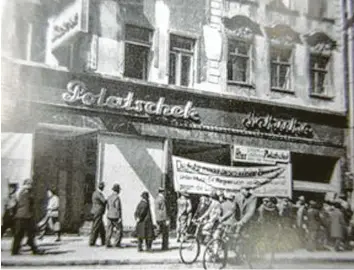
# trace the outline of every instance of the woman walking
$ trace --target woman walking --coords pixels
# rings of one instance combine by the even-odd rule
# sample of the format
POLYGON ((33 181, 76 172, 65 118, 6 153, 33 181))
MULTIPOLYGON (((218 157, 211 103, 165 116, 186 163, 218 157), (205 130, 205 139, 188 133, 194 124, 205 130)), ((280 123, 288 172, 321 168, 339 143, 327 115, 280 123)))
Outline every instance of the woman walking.
POLYGON ((143 246, 143 242, 145 239, 146 249, 147 251, 151 251, 152 243, 154 236, 153 224, 152 221, 149 200, 149 195, 146 191, 141 194, 141 198, 142 198, 137 207, 134 215, 137 223, 136 226, 136 236, 138 239, 138 251, 141 252, 143 251, 142 244, 143 246))

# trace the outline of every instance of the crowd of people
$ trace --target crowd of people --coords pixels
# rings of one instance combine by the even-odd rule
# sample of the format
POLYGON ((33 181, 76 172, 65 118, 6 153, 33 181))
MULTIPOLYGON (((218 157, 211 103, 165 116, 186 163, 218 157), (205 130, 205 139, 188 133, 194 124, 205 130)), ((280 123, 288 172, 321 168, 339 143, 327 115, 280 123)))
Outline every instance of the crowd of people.
MULTIPOLYGON (((343 197, 339 197, 334 200, 321 202, 312 200, 306 201, 305 196, 300 196, 295 203, 288 198, 266 197, 262 198, 256 197, 250 188, 243 188, 237 193, 221 192, 213 191, 209 194, 200 196, 196 210, 192 205, 190 194, 184 192, 178 193, 176 227, 177 241, 181 243, 192 227, 191 224, 198 223, 202 224, 202 235, 205 242, 218 236, 224 225, 232 227, 239 232, 248 228, 256 227, 258 231, 266 233, 273 232, 279 234, 280 230, 284 230, 281 234, 283 238, 284 249, 291 249, 303 247, 311 251, 332 248, 336 251, 346 250, 350 249, 350 240, 354 233, 354 217, 350 206, 343 197)), ((25 234, 27 235, 27 243, 31 248, 34 254, 41 253, 35 242, 35 235, 38 234, 41 239, 49 229, 57 235, 56 241, 61 241, 61 228, 59 220, 59 198, 54 189, 47 189, 47 203, 45 216, 39 223, 35 223, 34 214, 34 200, 32 190, 32 179, 26 179, 18 193, 16 185, 10 185, 8 197, 6 201, 1 232, 2 236, 10 228, 13 234, 12 255, 19 254, 21 243, 25 234)), ((115 247, 120 247, 123 235, 123 220, 120 193, 121 189, 119 184, 114 184, 112 188, 112 194, 106 198, 103 192, 105 184, 101 181, 92 195, 92 207, 91 212, 93 219, 89 240, 89 246, 95 246, 97 239, 101 237, 101 244, 108 248, 115 247), (103 219, 106 212, 107 226, 105 226, 103 219), (112 245, 112 236, 114 240, 112 245)), ((136 226, 133 235, 138 241, 138 252, 144 251, 143 246, 145 242, 145 251, 151 251, 153 241, 160 233, 162 237, 162 250, 167 250, 169 245, 169 234, 170 218, 167 211, 165 193, 164 188, 159 188, 154 207, 155 220, 151 212, 149 193, 145 190, 141 195, 141 199, 136 208, 134 215, 136 226)))

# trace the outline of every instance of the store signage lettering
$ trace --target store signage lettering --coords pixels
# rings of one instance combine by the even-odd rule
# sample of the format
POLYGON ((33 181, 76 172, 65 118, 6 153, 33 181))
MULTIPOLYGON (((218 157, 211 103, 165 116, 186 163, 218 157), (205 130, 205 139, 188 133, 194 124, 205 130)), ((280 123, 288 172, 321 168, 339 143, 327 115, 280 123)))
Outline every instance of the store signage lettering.
POLYGON ((183 106, 177 105, 171 105, 165 104, 165 97, 160 97, 157 102, 136 99, 133 92, 128 92, 126 96, 124 97, 113 95, 108 95, 106 87, 101 89, 99 94, 95 94, 89 91, 84 83, 80 81, 70 81, 67 85, 67 92, 62 95, 63 100, 67 103, 72 104, 80 103, 86 106, 106 108, 129 111, 139 113, 143 113, 151 115, 188 119, 197 122, 201 119, 198 112, 193 106, 193 102, 189 101, 183 106))
POLYGON ((243 119, 243 125, 246 129, 272 133, 278 134, 295 136, 312 138, 314 136, 314 132, 312 128, 309 124, 301 122, 294 118, 290 119, 291 120, 278 119, 270 115, 264 116, 258 116, 254 113, 250 113, 247 117, 243 119))
POLYGON ((279 162, 282 163, 290 163, 290 152, 285 150, 281 150, 264 148, 252 147, 246 146, 234 145, 233 148, 233 156, 232 154, 233 161, 260 164, 272 164, 274 165, 279 162))

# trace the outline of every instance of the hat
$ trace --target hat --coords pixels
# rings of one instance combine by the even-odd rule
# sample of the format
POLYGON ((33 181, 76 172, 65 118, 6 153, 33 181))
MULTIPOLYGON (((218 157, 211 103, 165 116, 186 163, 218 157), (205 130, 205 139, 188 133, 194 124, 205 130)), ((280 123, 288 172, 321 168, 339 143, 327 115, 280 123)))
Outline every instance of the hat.
POLYGON ((163 187, 159 187, 158 190, 158 192, 164 192, 164 188, 163 187))
POLYGON ((316 206, 317 205, 316 201, 312 200, 310 200, 309 204, 312 206, 316 206))
POLYGON ((149 197, 149 193, 147 191, 143 191, 145 192, 142 192, 141 197, 147 200, 148 200, 149 197))
POLYGON ((300 196, 298 199, 302 201, 305 201, 305 197, 304 196, 300 196))
POLYGON ((100 182, 98 186, 99 188, 103 188, 105 185, 105 183, 104 182, 100 182))
POLYGON ((189 197, 189 194, 187 192, 183 191, 181 192, 181 196, 189 197))
POLYGON ((112 188, 113 191, 118 192, 120 191, 120 185, 118 184, 114 184, 112 188))

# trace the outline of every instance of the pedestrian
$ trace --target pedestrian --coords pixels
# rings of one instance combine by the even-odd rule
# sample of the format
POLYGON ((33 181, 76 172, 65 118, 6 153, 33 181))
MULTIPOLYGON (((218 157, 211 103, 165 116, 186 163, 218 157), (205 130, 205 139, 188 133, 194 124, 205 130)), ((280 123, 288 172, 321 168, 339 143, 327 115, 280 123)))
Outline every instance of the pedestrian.
POLYGON ((152 248, 152 244, 154 237, 154 230, 153 225, 150 208, 149 197, 149 193, 145 191, 141 194, 141 200, 138 205, 135 211, 134 215, 136 222, 136 236, 138 239, 138 251, 141 252, 143 251, 143 242, 145 239, 146 251, 150 252, 152 248))
POLYGON ((20 190, 18 198, 18 202, 16 212, 14 217, 15 219, 15 230, 11 254, 15 255, 19 254, 22 239, 26 233, 28 238, 27 243, 31 248, 33 254, 38 254, 42 252, 37 248, 35 241, 35 231, 34 208, 34 197, 32 191, 32 179, 26 179, 23 183, 22 189, 20 190))
MULTIPOLYGON (((213 235, 213 239, 217 239, 220 237, 222 230, 226 225, 230 230, 233 225, 234 225, 236 221, 236 217, 235 213, 236 209, 235 210, 234 196, 228 192, 224 192, 223 195, 223 201, 221 204, 221 213, 218 224, 213 235)), ((234 230, 234 228, 231 229, 234 230)))
POLYGON ((307 223, 308 235, 307 242, 307 246, 306 246, 308 251, 314 251, 318 249, 318 240, 320 227, 322 223, 322 221, 320 216, 320 212, 316 201, 312 200, 309 203, 309 208, 307 212, 307 216, 308 218, 307 223))
POLYGON ((209 207, 211 201, 208 196, 203 195, 199 198, 199 202, 195 213, 193 217, 193 220, 197 220, 206 212, 209 207))
POLYGON ((178 210, 177 213, 177 242, 180 242, 181 240, 185 235, 190 224, 192 212, 192 207, 191 202, 189 198, 189 194, 184 192, 182 192, 179 199, 178 198, 177 205, 178 210))
POLYGON ((296 225, 298 233, 299 238, 301 243, 304 244, 306 238, 305 234, 306 236, 304 225, 304 223, 306 215, 306 210, 307 212, 305 197, 301 195, 296 203, 297 212, 296 210, 296 225))
POLYGON ((37 228, 39 229, 40 233, 40 235, 38 239, 42 239, 44 236, 48 228, 54 232, 57 236, 56 240, 54 241, 58 242, 61 240, 60 237, 60 232, 59 211, 59 198, 56 194, 55 190, 53 189, 48 189, 47 192, 48 201, 46 209, 46 214, 44 218, 37 224, 37 228))
POLYGON ((114 184, 112 189, 113 193, 108 197, 107 202, 107 231, 106 246, 107 248, 112 247, 111 242, 111 238, 115 228, 116 230, 116 237, 114 245, 116 247, 121 247, 121 241, 123 234, 122 211, 121 205, 121 201, 119 195, 121 189, 119 184, 114 184))
POLYGON ((292 227, 293 221, 292 215, 293 211, 292 208, 292 204, 289 198, 284 198, 281 202, 280 208, 279 210, 279 214, 281 218, 281 220, 282 226, 288 228, 288 229, 292 227))
POLYGON ((334 202, 334 207, 330 213, 330 235, 334 242, 334 247, 335 251, 339 251, 341 248, 342 243, 344 235, 345 221, 344 215, 341 210, 341 206, 340 202, 334 202))
POLYGON ((93 214, 93 222, 91 231, 90 235, 89 244, 91 246, 95 246, 98 235, 100 235, 102 245, 105 245, 105 238, 106 238, 105 234, 106 234, 104 225, 103 220, 103 216, 105 212, 106 204, 105 196, 104 196, 103 192, 105 185, 103 182, 100 182, 97 189, 93 192, 92 199, 92 205, 91 214, 93 214))
POLYGON ((158 195, 155 201, 155 214, 157 225, 159 226, 159 230, 162 235, 162 250, 168 250, 169 243, 169 221, 167 213, 166 202, 166 200, 164 194, 164 188, 160 187, 158 190, 158 195))
POLYGON ((5 210, 2 221, 1 233, 1 237, 3 237, 3 236, 7 230, 7 229, 11 229, 12 235, 14 235, 14 217, 16 210, 17 203, 17 199, 16 194, 18 186, 16 183, 13 183, 9 184, 9 193, 7 199, 6 197, 5 206, 5 210))
POLYGON ((266 197, 265 199, 264 197, 262 204, 258 209, 259 216, 258 217, 258 221, 261 228, 262 234, 266 235, 267 236, 269 240, 273 240, 275 235, 275 234, 279 232, 279 228, 277 226, 279 219, 279 213, 278 209, 276 205, 277 201, 275 197, 266 197))

